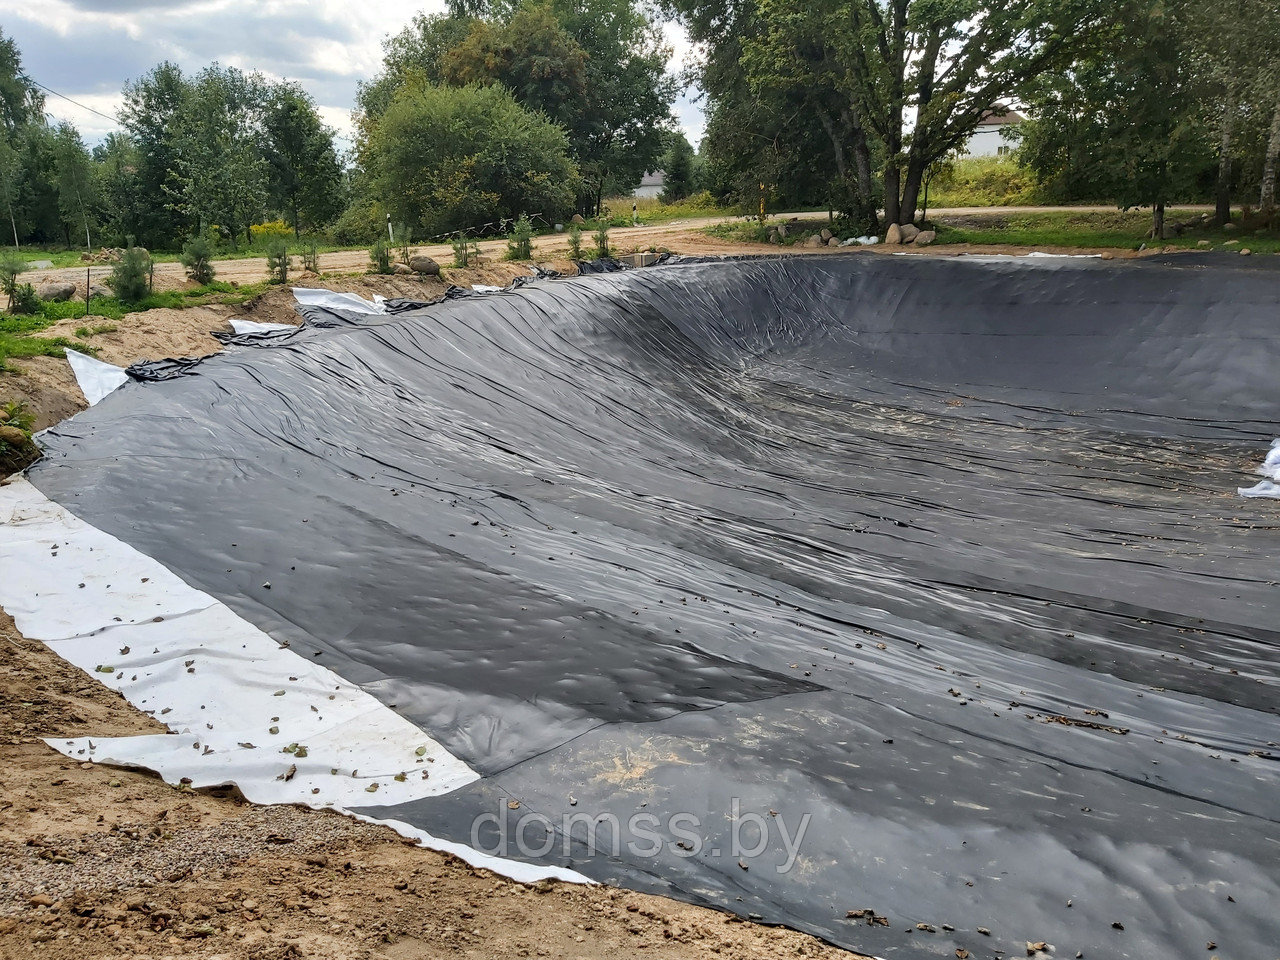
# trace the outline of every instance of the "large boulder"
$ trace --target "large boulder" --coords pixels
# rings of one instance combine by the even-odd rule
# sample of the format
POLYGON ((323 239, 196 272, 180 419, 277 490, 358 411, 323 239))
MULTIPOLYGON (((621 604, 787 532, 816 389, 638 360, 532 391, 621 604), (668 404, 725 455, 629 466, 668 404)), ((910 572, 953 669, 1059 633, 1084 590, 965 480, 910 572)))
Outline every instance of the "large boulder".
POLYGON ((396 275, 411 275, 413 271, 411 267, 401 262, 396 262, 392 264, 392 272, 396 275))
POLYGON ((76 283, 69 281, 47 281, 39 286, 36 290, 37 296, 42 300, 54 302, 64 302, 69 300, 76 294, 76 283))
POLYGON ((824 243, 830 240, 833 235, 831 230, 824 228, 820 233, 820 237, 824 243))
POLYGON ((573 225, 574 224, 581 226, 585 224, 586 222, 582 215, 575 213, 572 217, 570 221, 573 225))
POLYGON ((836 247, 840 246, 840 239, 834 236, 832 236, 827 239, 826 244, 829 247, 836 247))
POLYGON ((927 246, 936 240, 936 231, 930 230, 926 230, 918 232, 913 241, 914 246, 927 246))
POLYGON ((423 255, 418 255, 410 258, 409 265, 410 269, 416 274, 423 275, 439 276, 440 272, 440 266, 433 258, 423 255))
POLYGON ((806 248, 816 248, 824 246, 824 243, 818 233, 810 236, 804 241, 803 246, 806 248))
POLYGON ((893 244, 895 245, 903 243, 902 227, 896 223, 889 225, 885 239, 886 244, 893 244))
POLYGON ((902 239, 901 242, 905 244, 912 243, 921 231, 913 224, 908 223, 900 225, 900 230, 902 239))

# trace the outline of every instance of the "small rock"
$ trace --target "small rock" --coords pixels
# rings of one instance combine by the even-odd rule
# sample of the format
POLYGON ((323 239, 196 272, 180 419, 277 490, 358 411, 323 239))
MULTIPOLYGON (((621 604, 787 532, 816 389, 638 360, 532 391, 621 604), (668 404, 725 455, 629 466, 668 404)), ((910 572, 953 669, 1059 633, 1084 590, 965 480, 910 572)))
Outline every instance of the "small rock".
POLYGON ((1206 239, 1202 239, 1197 241, 1197 247, 1202 248, 1207 248, 1211 246, 1211 242, 1206 239))
POLYGON ((392 272, 397 275, 411 275, 413 272, 409 266, 401 262, 397 262, 392 265, 392 272))
POLYGON ((827 239, 826 244, 829 247, 836 247, 840 246, 840 242, 838 238, 833 236, 827 239))
POLYGON ((1228 240, 1223 243, 1223 246, 1234 246, 1239 244, 1239 240, 1228 240))
POLYGON ((1238 252, 1242 256, 1247 256, 1251 255, 1251 250, 1248 248, 1243 248, 1238 252))
POLYGON ((33 907, 42 906, 51 907, 55 901, 47 894, 37 894, 28 899, 28 904, 33 907))
POLYGON ((1109 251, 1104 251, 1099 255, 1101 260, 1110 260, 1114 259, 1114 254, 1109 251))

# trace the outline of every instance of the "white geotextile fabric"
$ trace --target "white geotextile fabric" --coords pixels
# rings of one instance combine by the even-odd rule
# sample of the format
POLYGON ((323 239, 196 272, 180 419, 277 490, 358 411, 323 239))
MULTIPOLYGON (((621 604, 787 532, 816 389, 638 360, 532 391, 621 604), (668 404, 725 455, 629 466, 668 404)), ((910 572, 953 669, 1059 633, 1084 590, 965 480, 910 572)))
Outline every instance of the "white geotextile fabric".
POLYGON ((1273 498, 1280 499, 1280 439, 1276 439, 1272 443, 1271 447, 1262 465, 1258 468, 1257 473, 1266 478, 1250 488, 1238 488, 1238 494, 1243 497, 1252 498, 1273 498))
POLYGON ((359 806, 392 804, 448 792, 478 778, 476 774, 412 724, 336 674, 288 650, 210 596, 192 588, 151 558, 76 518, 23 479, 0 488, 0 601, 26 636, 44 641, 50 648, 168 726, 173 735, 55 740, 50 744, 70 757, 151 768, 173 783, 188 777, 194 787, 233 783, 253 802, 359 806))
POLYGON ((65 348, 66 357, 78 384, 88 403, 92 406, 126 382, 128 378, 125 369, 93 358, 69 348, 65 348))
POLYGON ((503 288, 499 286, 480 284, 472 285, 472 290, 481 293, 487 293, 500 292, 503 288))
POLYGON ((305 306, 316 306, 366 314, 386 314, 384 298, 376 294, 373 301, 366 300, 354 293, 332 291, 316 288, 292 288, 292 293, 299 304, 305 306))
POLYGON ((296 329, 294 325, 288 324, 259 322, 236 318, 229 320, 235 334, 260 333, 296 329))
MULTIPOLYGON (((53 738, 45 742, 73 759, 155 770, 169 783, 189 782, 194 788, 234 783, 252 803, 294 803, 340 810, 387 806, 448 792, 479 779, 477 774, 411 723, 332 672, 288 650, 209 595, 194 589, 153 559, 75 517, 21 478, 0 487, 0 602, 26 637, 38 640, 166 725, 170 733, 117 738, 53 738)), ((575 871, 502 859, 432 835, 395 820, 361 818, 382 823, 426 847, 454 854, 471 864, 523 882, 551 879, 591 883, 575 871)))

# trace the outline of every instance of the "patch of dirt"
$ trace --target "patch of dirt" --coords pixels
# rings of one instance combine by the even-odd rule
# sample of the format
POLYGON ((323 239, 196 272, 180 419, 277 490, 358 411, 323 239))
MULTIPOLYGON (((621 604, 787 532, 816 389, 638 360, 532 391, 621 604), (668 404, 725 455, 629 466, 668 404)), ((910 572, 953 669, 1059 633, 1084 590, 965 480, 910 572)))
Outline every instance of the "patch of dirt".
POLYGON ((769 958, 785 954, 833 960, 852 956, 799 933, 750 924, 717 912, 611 888, 548 883, 524 886, 410 844, 390 830, 326 812, 248 805, 231 789, 192 792, 174 788, 147 774, 75 762, 54 752, 40 738, 85 735, 119 736, 160 732, 164 727, 39 643, 23 638, 0 609, 0 958, 74 960, 105 956, 168 958, 390 960, 447 957, 506 958, 542 956, 608 960, 649 950, 665 958, 769 958))

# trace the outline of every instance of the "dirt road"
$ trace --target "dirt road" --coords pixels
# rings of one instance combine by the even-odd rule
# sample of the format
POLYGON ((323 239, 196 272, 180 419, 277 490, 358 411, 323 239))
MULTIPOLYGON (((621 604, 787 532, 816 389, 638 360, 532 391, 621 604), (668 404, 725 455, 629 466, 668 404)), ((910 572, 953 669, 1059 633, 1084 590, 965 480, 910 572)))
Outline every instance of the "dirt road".
MULTIPOLYGON (((610 244, 622 253, 662 246, 680 254, 713 256, 763 252, 772 249, 766 246, 718 239, 703 232, 707 227, 726 222, 746 222, 744 217, 705 217, 637 227, 613 228, 609 231, 610 244)), ((1078 207, 1026 206, 1020 207, 969 207, 931 210, 931 216, 995 215, 1062 211, 1083 212, 1115 212, 1115 207, 1089 206, 1078 207)), ((265 257, 215 261, 217 276, 221 280, 243 284, 258 282, 267 277, 265 257)), ((369 268, 368 250, 351 250, 320 254, 319 265, 323 273, 363 273, 369 268)), ((534 251, 537 258, 546 260, 568 257, 568 238, 565 233, 534 238, 534 251)), ((85 266, 30 271, 22 276, 25 281, 35 283, 47 280, 68 280, 80 283, 86 279, 85 266)), ((186 278, 179 263, 156 264, 155 277, 160 290, 179 286, 186 278)), ((432 257, 443 266, 452 262, 453 252, 449 244, 431 244, 415 247, 418 251, 432 257)), ((499 260, 507 250, 505 238, 480 242, 481 254, 488 260, 499 260)), ((937 253, 1002 251, 1017 254, 1022 248, 1000 247, 951 247, 937 253)), ((824 215, 811 213, 781 213, 774 216, 779 219, 799 218, 819 222, 827 219, 824 215)), ((90 268, 92 280, 99 281, 111 273, 111 266, 95 265, 90 268)), ((584 233, 582 240, 584 248, 592 245, 591 235, 584 233)), ((822 253, 824 249, 804 253, 822 253)))

